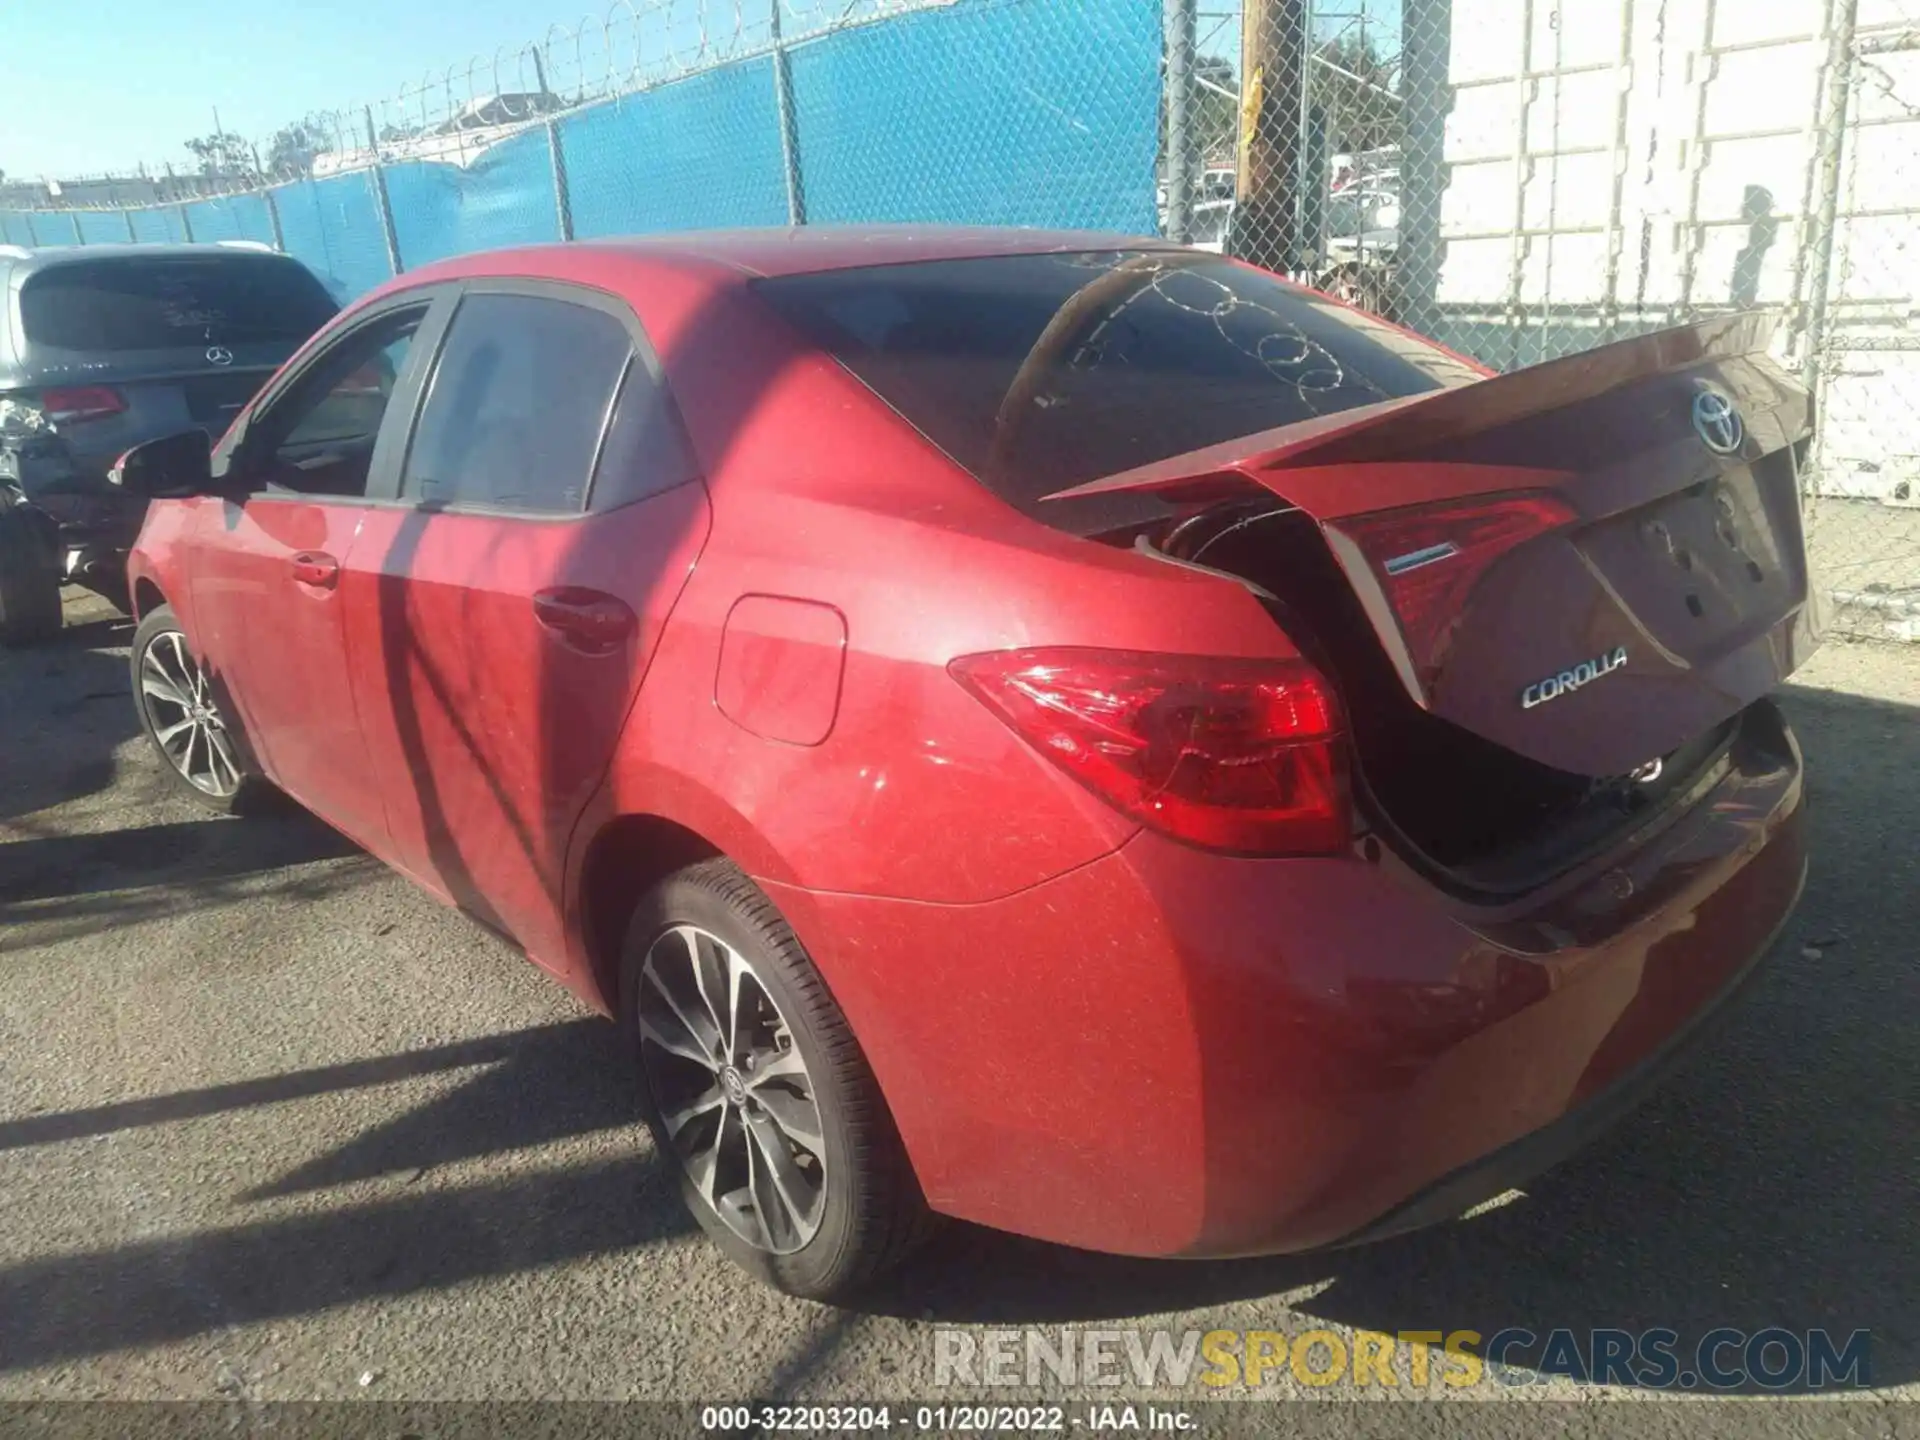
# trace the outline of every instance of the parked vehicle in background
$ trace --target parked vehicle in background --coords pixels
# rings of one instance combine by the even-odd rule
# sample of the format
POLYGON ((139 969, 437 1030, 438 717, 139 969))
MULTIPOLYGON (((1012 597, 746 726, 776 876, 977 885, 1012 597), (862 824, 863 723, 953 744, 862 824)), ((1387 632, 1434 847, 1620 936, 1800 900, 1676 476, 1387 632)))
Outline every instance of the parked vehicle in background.
MULTIPOLYGON (((1310 272, 1315 288, 1357 308, 1388 318, 1395 318, 1396 263, 1399 241, 1398 169, 1360 171, 1353 157, 1342 156, 1324 208, 1324 229, 1320 259, 1310 272)), ((1188 242, 1193 248, 1219 254, 1226 251, 1233 228, 1236 206, 1233 170, 1208 169, 1197 186, 1189 213, 1188 242)), ((1160 211, 1164 230, 1167 217, 1163 192, 1160 211)), ((1372 163, 1377 157, 1359 157, 1372 163)))
POLYGON ((1395 265, 1399 243, 1400 197, 1396 189, 1370 182, 1331 195, 1326 208, 1326 240, 1323 265, 1315 280, 1316 288, 1350 305, 1387 318, 1394 318, 1395 265))
POLYGON ((137 716, 178 791, 224 811, 270 781, 438 896, 484 919, 627 1031, 658 1153, 708 1234, 753 1274, 800 1295, 840 1297, 900 1259, 934 1211, 1075 1246, 1142 1255, 1229 1256, 1310 1248, 1450 1219, 1565 1155, 1629 1108, 1761 960, 1805 877, 1799 749, 1768 693, 1815 645, 1794 477, 1812 433, 1811 399, 1768 355, 1769 322, 1733 315, 1496 377, 1422 339, 1249 266, 1154 241, 1028 231, 808 227, 506 250, 425 266, 355 304, 271 382, 213 452, 197 429, 132 451, 120 482, 159 499, 131 558, 137 716))
POLYGON ((123 590, 125 552, 139 531, 145 504, 108 484, 108 470, 123 450, 194 425, 216 439, 269 375, 340 308, 321 282, 298 261, 260 246, 237 244, 117 245, 32 250, 0 246, 0 644, 19 645, 46 639, 60 627, 60 584, 83 580, 115 599, 123 590))
MULTIPOLYGON (((1197 177, 1189 204, 1188 242, 1193 248, 1222 253, 1235 206, 1236 171, 1228 166, 1209 166, 1197 177)), ((1166 232, 1169 218, 1165 185, 1161 183, 1156 192, 1162 231, 1166 232)))
POLYGON ((1226 240, 1230 232, 1237 201, 1230 197, 1222 199, 1207 199, 1196 202, 1192 207, 1189 231, 1189 242, 1193 248, 1216 254, 1224 253, 1226 240))

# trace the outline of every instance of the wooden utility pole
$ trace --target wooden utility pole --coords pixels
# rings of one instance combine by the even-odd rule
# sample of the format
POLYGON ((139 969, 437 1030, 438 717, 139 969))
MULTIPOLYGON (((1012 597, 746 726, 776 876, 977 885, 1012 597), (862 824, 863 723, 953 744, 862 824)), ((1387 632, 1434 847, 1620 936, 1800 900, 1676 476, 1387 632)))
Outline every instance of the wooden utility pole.
POLYGON ((1302 204, 1307 186, 1313 181, 1306 142, 1309 116, 1306 77, 1310 0, 1245 0, 1243 11, 1242 88, 1237 184, 1231 248, 1233 254, 1268 268, 1283 271, 1301 267, 1308 238, 1302 235, 1302 204))
POLYGON ((1443 248, 1440 219, 1447 178, 1445 159, 1445 126, 1453 95, 1450 88, 1452 0, 1402 0, 1401 51, 1402 179, 1392 318, 1422 334, 1434 334, 1439 322, 1438 297, 1443 248))

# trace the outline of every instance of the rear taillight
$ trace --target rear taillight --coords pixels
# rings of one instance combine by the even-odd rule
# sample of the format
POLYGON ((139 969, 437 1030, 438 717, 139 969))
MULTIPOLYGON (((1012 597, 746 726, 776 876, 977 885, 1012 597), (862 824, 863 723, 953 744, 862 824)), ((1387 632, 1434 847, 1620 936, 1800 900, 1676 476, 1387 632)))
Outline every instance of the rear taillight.
POLYGON ((1552 493, 1493 496, 1387 511, 1340 521, 1337 526, 1364 554, 1391 605, 1422 684, 1432 684, 1444 662, 1472 591, 1495 561, 1522 543, 1574 521, 1578 515, 1568 503, 1552 493))
POLYGON ((98 419, 124 412, 126 408, 125 400, 117 389, 105 385, 47 389, 40 394, 40 406, 49 419, 58 424, 70 424, 98 419))
POLYGON ((1327 680, 1302 660, 1265 661, 1059 647, 963 656, 948 667, 956 678, 1040 752, 1119 810, 1181 841, 1212 849, 1264 855, 1326 853, 1344 848, 1350 832, 1346 755, 1339 704, 1327 680))

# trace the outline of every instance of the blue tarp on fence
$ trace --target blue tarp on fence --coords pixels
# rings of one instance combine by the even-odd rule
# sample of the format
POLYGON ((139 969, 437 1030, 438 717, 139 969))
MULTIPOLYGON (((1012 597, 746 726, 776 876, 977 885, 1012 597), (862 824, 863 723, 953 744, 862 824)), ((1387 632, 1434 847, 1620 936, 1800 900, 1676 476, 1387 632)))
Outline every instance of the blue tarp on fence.
POLYGON ((126 243, 134 237, 128 228, 127 216, 123 213, 109 212, 74 212, 78 225, 81 242, 88 245, 111 243, 126 243))
POLYGON ((1117 0, 1077 5, 977 0, 840 33, 795 49, 790 59, 807 215, 813 222, 922 221, 1153 231, 1161 37, 1160 6, 1117 0))
POLYGON ((177 207, 168 206, 129 212, 137 241, 149 243, 177 243, 186 239, 186 232, 181 213, 177 207))
MULTIPOLYGON (((793 115, 792 159, 808 222, 957 222, 1154 232, 1162 17, 1160 0, 957 0, 952 4, 806 39, 785 52, 793 115)), ((561 154, 575 238, 789 222, 788 181, 774 58, 762 54, 588 107, 485 148, 463 165, 416 160, 273 188, 283 247, 319 273, 346 299, 388 280, 394 268, 377 196, 384 185, 400 269, 479 249, 562 238, 551 151, 561 154)), ((126 211, 0 212, 0 240, 29 245, 144 241, 273 240, 268 198, 254 194, 126 211)))
POLYGON ((547 133, 542 127, 486 148, 468 165, 413 163, 388 166, 384 174, 399 252, 406 266, 416 266, 453 255, 512 244, 556 239, 559 235, 547 133))
POLYGON ((764 58, 711 70, 644 93, 603 103, 566 118, 559 126, 575 231, 577 238, 704 228, 786 224, 788 215, 772 60, 764 58))
POLYGON ((357 296, 390 278, 391 272, 371 174, 362 172, 300 182, 274 188, 286 251, 303 260, 347 297, 357 296))
POLYGON ((274 236, 266 199, 259 195, 242 195, 191 203, 182 207, 194 241, 244 240, 271 243, 274 236))

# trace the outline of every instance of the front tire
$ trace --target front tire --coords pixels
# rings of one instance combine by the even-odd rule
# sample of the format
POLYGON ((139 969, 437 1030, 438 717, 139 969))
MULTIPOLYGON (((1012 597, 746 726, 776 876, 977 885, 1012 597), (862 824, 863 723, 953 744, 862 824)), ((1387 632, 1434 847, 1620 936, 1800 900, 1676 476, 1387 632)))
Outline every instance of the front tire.
POLYGON ((0 496, 0 645, 16 648, 46 643, 58 635, 63 624, 60 565, 55 546, 50 542, 43 518, 24 505, 6 505, 0 496))
POLYGON ((173 789, 205 809, 224 814, 242 812, 264 786, 236 723, 230 718, 228 701, 194 652, 170 605, 155 606, 137 626, 130 651, 133 694, 140 723, 173 789))
POLYGON ((905 1257, 926 1233, 931 1218, 885 1103, 845 1020, 795 935, 769 899, 732 862, 715 858, 676 872, 641 901, 630 923, 622 958, 620 1015, 638 1052, 643 1110, 658 1150, 679 1172, 683 1200, 711 1239, 737 1264, 764 1283, 794 1296, 825 1301, 843 1298, 866 1286, 905 1257))

